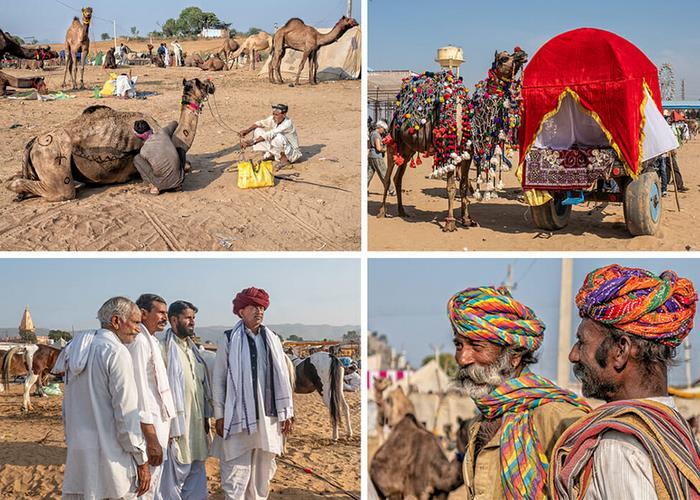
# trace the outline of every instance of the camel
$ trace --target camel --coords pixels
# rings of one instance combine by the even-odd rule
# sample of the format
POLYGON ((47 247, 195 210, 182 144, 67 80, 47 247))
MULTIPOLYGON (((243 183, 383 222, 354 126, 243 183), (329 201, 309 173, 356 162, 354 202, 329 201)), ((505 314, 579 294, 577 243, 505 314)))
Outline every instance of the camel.
POLYGON ((48 91, 43 77, 37 77, 23 78, 15 77, 1 71, 0 72, 0 96, 3 96, 7 94, 7 87, 24 88, 22 89, 31 88, 36 89, 38 93, 44 95, 48 93, 48 91))
POLYGON ((242 54, 246 54, 250 61, 250 69, 255 71, 256 53, 265 50, 271 50, 273 40, 271 35, 263 31, 262 31, 250 36, 243 42, 239 48, 233 55, 233 58, 236 62, 242 54))
POLYGON ((284 83, 281 74, 281 63, 287 49, 297 50, 303 53, 295 81, 295 85, 299 84, 300 75, 307 60, 309 65, 309 84, 317 84, 318 54, 320 47, 334 43, 348 30, 359 25, 355 19, 342 16, 331 31, 325 34, 319 33, 315 28, 308 26, 299 18, 292 18, 283 26, 275 32, 271 52, 271 59, 269 67, 269 79, 271 83, 284 83))
POLYGON ((388 378, 377 377, 373 377, 374 401, 377 409, 376 413, 375 430, 377 435, 378 445, 382 444, 384 440, 384 428, 386 421, 384 398, 383 394, 386 389, 392 384, 392 380, 388 378))
MULTIPOLYGON (((387 146, 387 172, 384 179, 384 189, 382 202, 377 217, 382 218, 386 216, 386 200, 391 184, 391 175, 395 167, 394 155, 401 156, 405 161, 398 166, 394 177, 394 184, 397 194, 398 216, 403 217, 409 217, 403 208, 402 199, 402 179, 409 161, 417 154, 431 152, 433 148, 433 128, 436 122, 427 121, 418 133, 410 134, 406 122, 401 127, 395 128, 394 124, 397 118, 395 114, 390 128, 392 143, 387 146)), ((470 217, 468 209, 469 202, 467 198, 469 186, 468 181, 468 175, 474 148, 473 143, 469 152, 469 159, 462 159, 454 170, 446 172, 448 211, 443 228, 443 232, 452 232, 456 230, 453 206, 457 188, 455 182, 455 175, 459 173, 459 191, 461 200, 461 224, 466 227, 472 227, 478 225, 470 217)), ((514 76, 527 61, 527 54, 517 50, 511 54, 507 52, 497 52, 489 77, 502 82, 511 81, 514 76)), ((478 143, 482 138, 472 137, 473 142, 478 143)), ((435 121, 440 113, 436 112, 433 114, 435 121)), ((480 103, 474 103, 476 107, 480 103)), ((478 108, 475 113, 479 113, 478 108)))
POLYGON ((34 59, 36 54, 35 49, 26 48, 17 43, 9 34, 1 30, 0 31, 0 60, 7 54, 15 56, 22 59, 34 59))
POLYGON ((66 77, 70 73, 74 91, 77 87, 76 81, 78 68, 77 55, 79 51, 82 53, 81 60, 81 66, 80 89, 84 89, 84 70, 89 50, 89 29, 93 11, 91 7, 84 7, 82 11, 83 22, 81 23, 77 17, 74 17, 72 22, 66 33, 65 45, 66 59, 66 67, 64 71, 64 79, 62 87, 66 87, 66 77))
POLYGON ((199 53, 195 52, 196 53, 186 55, 185 60, 185 66, 190 67, 200 67, 201 64, 204 64, 204 61, 199 53))
MULTIPOLYGON (((8 181, 5 187, 18 194, 16 201, 32 196, 44 197, 49 201, 73 200, 76 196, 76 182, 103 185, 125 182, 137 173, 132 161, 144 143, 133 132, 134 121, 146 120, 155 131, 159 127, 155 119, 142 113, 116 111, 106 106, 97 105, 86 108, 81 115, 60 128, 33 138, 25 146, 22 172, 8 181)), ((178 126, 173 135, 173 142, 176 147, 188 151, 194 141, 198 120, 205 101, 216 89, 211 81, 201 81, 197 78, 190 80, 183 79, 183 91, 178 126)))
POLYGON ((224 40, 224 43, 218 54, 222 54, 223 56, 221 59, 226 63, 225 66, 226 70, 230 70, 233 66, 233 62, 231 62, 230 68, 228 63, 230 55, 234 54, 240 47, 239 43, 233 38, 229 36, 228 38, 224 40))
POLYGON ((220 58, 218 54, 214 54, 203 62, 196 65, 198 67, 202 70, 207 71, 222 71, 226 66, 225 61, 220 58))

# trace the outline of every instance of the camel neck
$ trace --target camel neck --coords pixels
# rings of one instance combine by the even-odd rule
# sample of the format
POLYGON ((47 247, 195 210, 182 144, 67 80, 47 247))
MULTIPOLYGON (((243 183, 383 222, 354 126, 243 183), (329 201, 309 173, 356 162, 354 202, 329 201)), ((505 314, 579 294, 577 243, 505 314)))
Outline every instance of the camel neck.
POLYGON ((202 107, 202 105, 194 101, 187 101, 183 100, 178 126, 173 134, 173 142, 176 147, 188 151, 193 143, 195 136, 199 117, 202 107))
POLYGON ((318 46, 324 46, 333 43, 339 39, 348 28, 349 27, 343 27, 342 28, 340 24, 336 24, 333 29, 329 32, 325 34, 320 35, 318 39, 318 46))

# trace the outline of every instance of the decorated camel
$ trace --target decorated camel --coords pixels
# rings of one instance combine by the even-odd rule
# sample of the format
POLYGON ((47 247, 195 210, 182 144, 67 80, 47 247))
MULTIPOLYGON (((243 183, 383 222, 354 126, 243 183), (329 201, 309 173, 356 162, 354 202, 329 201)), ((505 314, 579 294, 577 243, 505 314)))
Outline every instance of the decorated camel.
POLYGON ((220 58, 226 63, 225 66, 227 70, 230 70, 233 65, 232 61, 229 67, 229 56, 232 56, 235 52, 239 50, 240 45, 235 39, 229 36, 225 41, 219 53, 222 57, 220 58))
MULTIPOLYGON (((22 172, 9 180, 6 187, 17 194, 16 202, 31 196, 45 197, 48 201, 61 201, 74 199, 76 195, 76 182, 103 185, 125 182, 137 173, 132 161, 144 143, 133 132, 134 121, 146 120, 155 131, 159 125, 153 117, 141 113, 116 111, 106 106, 97 105, 86 108, 80 116, 58 129, 33 138, 25 146, 22 172)), ((178 126, 173 135, 173 145, 188 151, 194 140, 199 117, 205 101, 216 89, 211 81, 201 81, 197 78, 190 80, 183 79, 183 90, 178 126)))
POLYGON ((527 54, 517 48, 513 53, 497 52, 487 79, 477 85, 477 94, 469 100, 462 82, 450 73, 426 73, 405 80, 398 98, 399 105, 390 125, 390 137, 387 141, 387 171, 384 181, 383 199, 377 217, 382 218, 386 216, 386 201, 391 181, 391 175, 395 167, 394 183, 397 194, 398 216, 408 217, 402 205, 402 178, 408 165, 414 166, 421 163, 420 154, 434 156, 434 168, 433 177, 444 177, 447 183, 448 212, 443 228, 445 232, 455 231, 454 202, 457 191, 455 176, 459 176, 459 190, 461 206, 461 223, 467 227, 476 225, 468 213, 468 172, 473 157, 479 169, 497 153, 496 146, 503 145, 509 135, 517 141, 515 129, 520 121, 516 95, 511 93, 514 77, 527 60, 527 54), (493 95, 482 91, 482 89, 493 89, 493 95))
POLYGON ((233 54, 233 58, 236 62, 242 54, 246 54, 250 62, 250 69, 255 71, 256 56, 258 52, 266 50, 271 50, 272 44, 273 43, 271 35, 263 31, 262 31, 248 37, 240 46, 238 50, 233 54))
POLYGON ((66 66, 64 72, 64 78, 62 87, 66 87, 66 78, 69 72, 70 74, 74 90, 78 87, 76 82, 78 66, 77 57, 77 53, 81 51, 81 65, 80 88, 84 90, 84 70, 89 50, 90 39, 89 38, 89 29, 93 10, 90 6, 82 9, 82 16, 83 20, 82 25, 77 17, 74 17, 72 22, 66 33, 65 45, 66 59, 66 66))
POLYGON ((271 52, 271 59, 269 67, 269 79, 271 83, 284 83, 281 74, 281 64, 287 49, 299 51, 303 53, 294 84, 299 85, 300 74, 307 60, 309 65, 309 84, 317 84, 318 52, 321 47, 334 43, 348 30, 358 25, 356 19, 342 16, 330 32, 322 34, 314 28, 307 25, 299 18, 292 18, 283 26, 275 32, 271 52))

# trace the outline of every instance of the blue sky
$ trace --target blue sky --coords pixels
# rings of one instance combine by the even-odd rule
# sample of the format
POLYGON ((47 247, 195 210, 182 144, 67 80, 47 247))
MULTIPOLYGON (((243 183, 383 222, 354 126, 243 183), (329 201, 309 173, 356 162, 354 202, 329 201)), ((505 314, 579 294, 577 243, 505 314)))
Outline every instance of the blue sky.
MULTIPOLYGON (((370 259, 368 265, 368 328, 387 335, 391 345, 398 351, 405 351, 412 366, 419 366, 422 359, 433 352, 431 345, 442 346, 441 352, 452 352, 452 332, 445 311, 447 302, 451 295, 467 287, 486 285, 500 285, 506 278, 508 264, 514 264, 513 280, 517 285, 513 292, 514 297, 532 308, 547 327, 539 354, 538 372, 550 377, 556 377, 561 269, 561 260, 554 259, 370 259)), ((616 262, 622 265, 646 268, 658 273, 670 268, 682 276, 690 278, 700 289, 700 266, 697 260, 687 259, 578 259, 574 261, 572 298, 574 297, 586 274, 596 268, 616 262)), ((693 341, 693 379, 700 378, 700 340, 697 336, 698 326, 690 333, 693 341)), ((672 370, 672 383, 685 382, 684 367, 678 366, 672 370)), ((574 304, 572 323, 572 342, 579 320, 574 304)), ((682 359, 682 349, 679 349, 678 359, 682 359)))
POLYGON ((225 325, 232 324, 231 301, 237 291, 252 286, 263 288, 271 295, 271 305, 264 320, 269 324, 292 323, 346 325, 360 325, 360 262, 356 259, 49 259, 0 259, 0 271, 4 285, 0 290, 0 327, 17 327, 24 308, 28 304, 36 326, 45 328, 78 329, 97 327, 96 312, 105 300, 118 294, 135 299, 142 293, 157 293, 170 302, 180 299, 188 300, 198 306, 197 323, 202 326, 225 325))
MULTIPOLYGON (((169 18, 177 18, 181 10, 189 6, 196 6, 205 11, 214 12, 222 21, 232 23, 232 27, 240 31, 246 31, 252 26, 271 32, 276 21, 280 26, 292 17, 299 17, 309 24, 321 27, 331 27, 346 12, 347 0, 254 0, 249 2, 242 0, 150 0, 146 2, 134 0, 109 1, 105 0, 93 0, 87 3, 76 0, 25 0, 13 2, 3 0, 2 30, 27 38, 33 36, 42 41, 62 42, 72 18, 85 4, 93 7, 94 25, 91 29, 92 38, 97 40, 102 32, 112 33, 112 20, 116 20, 118 34, 128 34, 131 26, 136 26, 143 35, 159 29, 156 23, 163 23, 169 18)), ((353 17, 360 22, 360 0, 353 0, 353 17)))
POLYGON ((497 3, 480 1, 433 0, 429 2, 418 0, 368 0, 368 66, 374 70, 385 69, 434 70, 439 67, 434 61, 437 48, 450 44, 463 47, 466 61, 462 66, 461 73, 469 87, 485 77, 495 50, 512 50, 517 44, 532 56, 540 46, 556 35, 580 27, 593 27, 610 30, 628 39, 640 48, 657 66, 669 61, 674 67, 679 88, 681 79, 686 79, 686 98, 700 99, 700 68, 696 63, 700 45, 700 32, 697 28, 697 21, 700 16, 700 3, 695 0, 635 0, 589 0, 582 2, 567 2, 559 0, 501 0, 497 3))

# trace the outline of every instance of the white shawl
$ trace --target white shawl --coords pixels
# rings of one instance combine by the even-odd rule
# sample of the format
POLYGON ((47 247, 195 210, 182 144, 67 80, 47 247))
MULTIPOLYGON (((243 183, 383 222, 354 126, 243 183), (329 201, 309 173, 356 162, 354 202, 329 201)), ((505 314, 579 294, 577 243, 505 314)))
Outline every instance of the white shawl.
POLYGON ((65 380, 67 384, 70 379, 78 375, 83 371, 87 364, 91 346, 96 334, 107 330, 102 329, 100 330, 79 331, 70 342, 61 351, 51 372, 56 374, 61 373, 65 373, 65 380))
POLYGON ((173 419, 176 415, 176 411, 172 393, 170 387, 168 375, 158 342, 154 336, 149 333, 145 326, 141 323, 141 332, 148 341, 151 355, 155 370, 155 379, 158 392, 162 420, 173 419))
MULTIPOLYGON (((254 390, 249 346, 244 324, 242 320, 237 323, 227 341, 228 354, 226 392, 226 397, 224 407, 224 440, 234 434, 245 431, 249 434, 256 433, 258 424, 256 414, 254 390)), ((293 406, 292 389, 281 343, 276 335, 270 330, 261 325, 261 333, 265 339, 270 362, 268 369, 272 371, 271 376, 265 377, 272 382, 272 390, 276 415, 267 415, 275 417, 280 421, 288 420, 293 417, 293 406)), ((265 400, 265 380, 258 379, 263 389, 263 400, 265 400)), ((261 409, 265 412, 267 406, 264 401, 260 401, 261 409)))

